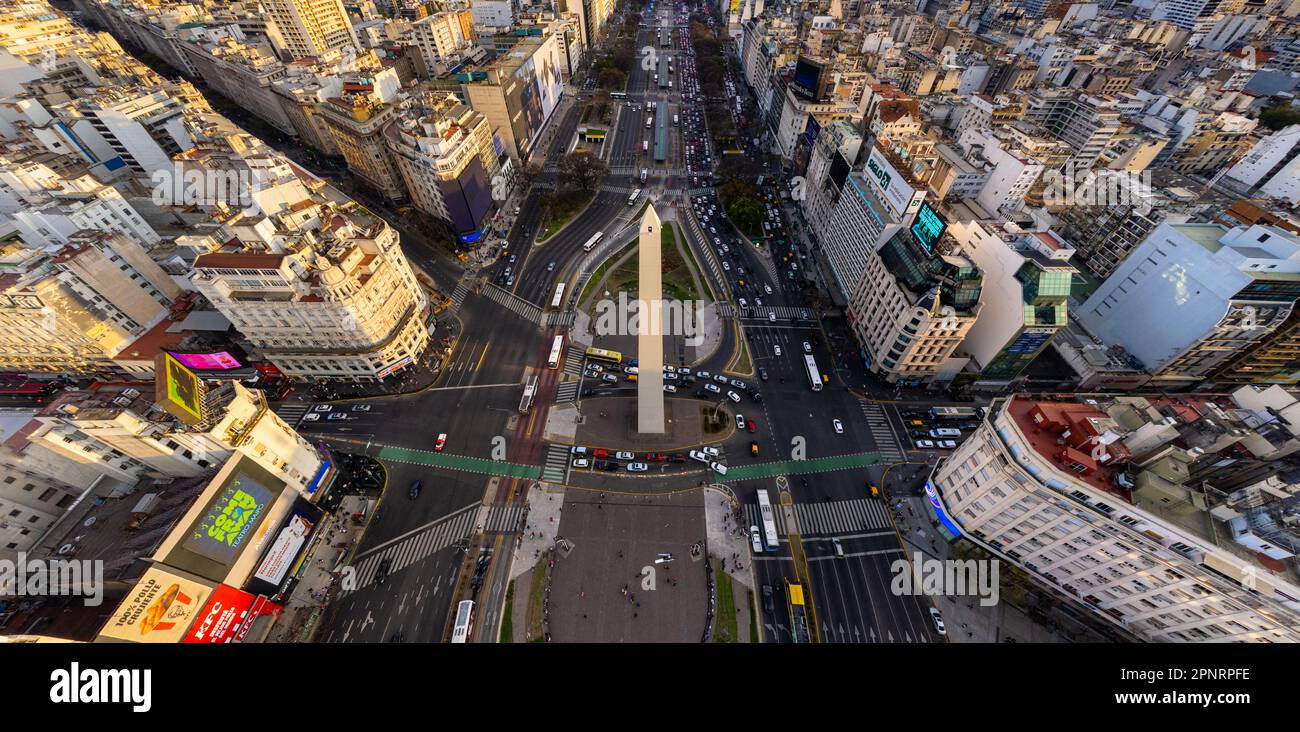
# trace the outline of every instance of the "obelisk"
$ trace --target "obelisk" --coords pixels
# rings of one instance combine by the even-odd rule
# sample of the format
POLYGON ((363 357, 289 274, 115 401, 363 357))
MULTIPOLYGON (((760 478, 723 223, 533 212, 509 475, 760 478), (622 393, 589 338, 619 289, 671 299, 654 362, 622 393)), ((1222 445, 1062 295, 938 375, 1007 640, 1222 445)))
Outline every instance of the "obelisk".
POLYGON ((662 250, 660 220, 652 203, 646 210, 640 224, 639 240, 638 349, 639 373, 638 382, 638 432, 644 434, 662 434, 665 430, 663 377, 662 276, 662 250))

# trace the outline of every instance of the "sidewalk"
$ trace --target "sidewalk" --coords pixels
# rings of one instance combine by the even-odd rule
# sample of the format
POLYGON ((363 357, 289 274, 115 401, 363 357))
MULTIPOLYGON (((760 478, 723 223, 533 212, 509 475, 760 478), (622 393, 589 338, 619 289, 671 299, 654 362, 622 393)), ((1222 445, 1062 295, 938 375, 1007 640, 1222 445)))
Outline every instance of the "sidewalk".
POLYGON ((726 561, 726 572, 733 580, 751 591, 754 589, 754 579, 750 565, 750 546, 747 529, 742 519, 736 520, 735 512, 738 505, 729 493, 715 486, 707 486, 703 492, 705 498, 707 547, 709 555, 717 559, 726 561))
POLYGON ((353 515, 364 508, 368 499, 364 496, 345 496, 338 509, 327 517, 305 560, 299 580, 283 605, 285 609, 281 617, 269 633, 266 642, 311 642, 318 629, 329 602, 335 598, 340 588, 341 574, 334 571, 364 534, 366 523, 353 521, 353 515))
POLYGON ((350 382, 334 381, 323 383, 310 383, 302 385, 297 392, 307 401, 329 401, 359 399, 417 393, 432 386, 437 380, 459 337, 463 327, 459 319, 453 316, 439 321, 427 347, 419 362, 378 382, 350 382))

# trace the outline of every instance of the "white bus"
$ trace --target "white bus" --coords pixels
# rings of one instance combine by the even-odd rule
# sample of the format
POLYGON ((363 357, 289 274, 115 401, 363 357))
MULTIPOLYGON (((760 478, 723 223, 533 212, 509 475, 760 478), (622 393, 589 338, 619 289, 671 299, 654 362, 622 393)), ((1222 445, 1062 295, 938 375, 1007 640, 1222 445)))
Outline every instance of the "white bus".
POLYGON ((584 252, 589 252, 603 239, 603 232, 597 232, 583 245, 584 252))
POLYGON ((556 335, 551 350, 549 354, 547 364, 549 368, 553 369, 558 368, 563 351, 563 343, 564 339, 563 335, 556 335))
POLYGON ((640 175, 640 181, 643 185, 647 181, 648 175, 648 168, 642 167, 640 175))
POLYGON ((773 509, 766 489, 757 490, 757 495, 762 526, 762 541, 765 552, 775 552, 779 550, 779 542, 775 525, 773 509))
POLYGON ((472 628, 474 617, 474 601, 467 600, 459 603, 457 607, 456 614, 455 623, 452 634, 451 643, 467 643, 472 628))
POLYGON ((631 206, 635 204, 641 192, 641 189, 634 189, 629 195, 627 203, 628 206, 631 206))
POLYGON ((651 117, 647 117, 646 125, 645 125, 647 129, 651 128, 653 126, 654 120, 654 116, 649 116, 651 117))
POLYGON ((805 364, 811 388, 814 391, 820 391, 823 387, 820 371, 812 354, 805 354, 805 364))
POLYGON ((527 380, 518 410, 520 414, 527 414, 531 411, 537 391, 538 381, 538 377, 534 375, 527 380))
POLYGON ((551 303, 551 309, 560 309, 563 303, 563 297, 567 283, 561 282, 557 284, 556 290, 551 303))

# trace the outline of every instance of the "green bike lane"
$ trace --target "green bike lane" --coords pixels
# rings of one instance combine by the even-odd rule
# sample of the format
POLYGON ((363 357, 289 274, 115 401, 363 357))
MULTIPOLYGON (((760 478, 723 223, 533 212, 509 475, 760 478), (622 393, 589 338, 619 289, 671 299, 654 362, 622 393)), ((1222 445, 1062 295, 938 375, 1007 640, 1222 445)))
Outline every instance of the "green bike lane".
POLYGON ((775 461, 729 468, 724 478, 727 482, 769 478, 785 475, 802 475, 861 468, 880 463, 882 458, 878 452, 862 452, 830 456, 808 460, 775 461))

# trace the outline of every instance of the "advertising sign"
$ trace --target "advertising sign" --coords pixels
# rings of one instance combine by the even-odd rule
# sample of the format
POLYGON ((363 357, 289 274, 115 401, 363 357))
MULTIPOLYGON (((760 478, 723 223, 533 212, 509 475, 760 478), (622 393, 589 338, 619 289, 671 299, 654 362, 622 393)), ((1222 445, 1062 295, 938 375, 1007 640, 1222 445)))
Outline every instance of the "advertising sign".
POLYGON ((167 353, 189 369, 198 370, 225 370, 242 368, 243 364, 227 351, 222 351, 207 353, 183 353, 168 351, 167 353))
POLYGON ((218 585, 201 612, 197 616, 182 642, 189 643, 227 643, 233 641, 236 635, 251 618, 250 611, 257 600, 256 596, 222 584, 218 585))
POLYGON ((816 101, 821 87, 822 76, 824 72, 821 64, 800 56, 797 61, 794 73, 790 83, 794 93, 808 100, 816 101))
POLYGON ((169 353, 164 352, 155 357, 155 368, 156 380, 155 393, 156 401, 168 412, 189 425, 195 425, 203 421, 202 400, 202 388, 196 375, 169 353))
POLYGON ((180 641, 212 592, 213 586, 189 577, 154 567, 147 570, 110 617, 98 638, 134 642, 170 643, 180 641))
POLYGON ((910 230, 914 238, 927 254, 931 254, 946 229, 947 224, 940 215, 927 203, 922 203, 912 224, 910 230))
POLYGON ((258 596, 249 612, 249 619, 238 629, 233 642, 242 642, 250 630, 259 618, 266 616, 279 616, 283 610, 283 606, 272 602, 263 596, 258 596))
POLYGON ((305 516, 296 513, 290 517, 289 524, 282 528, 254 575, 256 578, 278 586, 296 559, 312 532, 313 524, 305 516))
POLYGON ((866 177, 873 185, 880 196, 900 217, 905 214, 916 192, 914 188, 906 182, 903 176, 886 158, 878 149, 873 147, 870 152, 865 171, 866 177))
POLYGON ((215 581, 224 581, 241 554, 261 535, 268 513, 285 486, 284 482, 246 458, 240 457, 220 481, 203 494, 210 498, 162 561, 167 564, 215 581))

